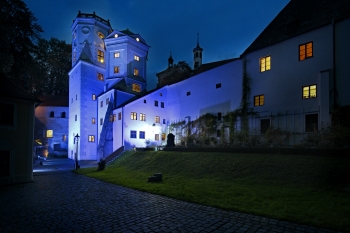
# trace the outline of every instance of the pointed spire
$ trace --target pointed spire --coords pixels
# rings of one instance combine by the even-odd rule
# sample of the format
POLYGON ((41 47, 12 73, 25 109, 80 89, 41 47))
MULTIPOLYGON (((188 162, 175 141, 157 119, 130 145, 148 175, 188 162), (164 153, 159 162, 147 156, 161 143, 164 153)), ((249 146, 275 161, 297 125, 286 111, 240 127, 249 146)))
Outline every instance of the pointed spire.
POLYGON ((174 60, 173 60, 172 56, 172 52, 170 52, 170 57, 168 59, 168 67, 172 67, 173 65, 174 60))

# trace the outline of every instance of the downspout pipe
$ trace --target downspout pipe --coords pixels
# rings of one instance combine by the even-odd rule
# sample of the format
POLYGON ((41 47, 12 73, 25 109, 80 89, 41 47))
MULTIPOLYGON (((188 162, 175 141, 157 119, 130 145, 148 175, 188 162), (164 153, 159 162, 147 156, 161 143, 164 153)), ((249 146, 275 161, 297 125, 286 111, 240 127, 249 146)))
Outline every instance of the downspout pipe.
POLYGON ((333 18, 332 23, 332 30, 333 52, 333 108, 332 110, 333 112, 337 105, 337 96, 336 79, 336 45, 335 38, 336 40, 335 29, 335 21, 333 18))

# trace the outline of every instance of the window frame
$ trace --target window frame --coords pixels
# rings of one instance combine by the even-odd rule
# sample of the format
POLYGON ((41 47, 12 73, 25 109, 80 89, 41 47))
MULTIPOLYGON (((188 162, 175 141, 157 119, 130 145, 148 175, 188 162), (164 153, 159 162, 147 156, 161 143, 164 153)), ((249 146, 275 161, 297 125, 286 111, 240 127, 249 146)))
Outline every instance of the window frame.
POLYGON ((98 72, 97 73, 97 80, 102 81, 104 81, 104 75, 102 73, 98 72))
POLYGON ((265 72, 271 70, 271 55, 266 56, 262 57, 259 60, 259 67, 260 73, 265 72), (267 62, 266 59, 269 58, 269 63, 267 66, 267 62), (262 62, 264 59, 264 63, 262 62))
POLYGON ((88 142, 95 142, 95 136, 93 135, 88 135, 88 142))
POLYGON ((104 63, 104 52, 103 51, 98 49, 97 54, 97 61, 101 63, 104 63))
POLYGON ((53 130, 46 130, 45 133, 45 137, 48 138, 53 138, 53 134, 54 134, 53 130))
POLYGON ((120 67, 118 66, 114 66, 114 74, 116 74, 120 73, 120 67))
POLYGON ((140 121, 146 121, 146 114, 142 113, 140 113, 140 121))
POLYGON ((145 139, 145 131, 139 131, 139 139, 145 139))
POLYGON ((137 120, 137 113, 135 112, 131 112, 130 115, 130 119, 133 120, 137 120))
POLYGON ((299 47, 299 61, 303 61, 305 60, 313 57, 313 50, 314 52, 313 45, 313 41, 309 41, 309 42, 301 44, 297 47, 299 47), (302 52, 301 47, 304 46, 305 50, 304 48, 305 55, 304 53, 304 58, 301 58, 302 54, 301 56, 301 50, 302 52), (307 55, 310 53, 308 53, 308 49, 307 45, 310 44, 311 44, 311 55, 307 55))
POLYGON ((134 60, 139 62, 140 61, 140 57, 138 55, 134 55, 134 60))
POLYGON ((160 116, 155 116, 154 121, 155 119, 155 123, 160 123, 160 116))
POLYGON ((264 106, 265 104, 265 98, 264 94, 260 94, 262 95, 258 95, 254 96, 254 107, 264 106), (256 104, 256 100, 257 100, 256 98, 258 97, 258 104, 256 104), (261 97, 263 97, 262 101, 261 98, 261 97))
POLYGON ((120 58, 120 52, 114 52, 114 58, 120 58))
POLYGON ((314 84, 310 85, 302 86, 302 99, 312 99, 317 97, 317 84, 314 84), (311 87, 314 86, 315 86, 315 95, 313 96, 311 96, 311 87), (308 96, 305 96, 304 93, 304 88, 308 87, 306 88, 308 88, 308 96))
POLYGON ((132 90, 136 92, 141 92, 141 85, 136 83, 133 83, 132 86, 132 90))
POLYGON ((139 69, 138 68, 134 68, 133 76, 134 75, 135 76, 139 76, 139 69))
POLYGON ((130 138, 135 139, 137 139, 137 131, 135 130, 130 130, 130 138))

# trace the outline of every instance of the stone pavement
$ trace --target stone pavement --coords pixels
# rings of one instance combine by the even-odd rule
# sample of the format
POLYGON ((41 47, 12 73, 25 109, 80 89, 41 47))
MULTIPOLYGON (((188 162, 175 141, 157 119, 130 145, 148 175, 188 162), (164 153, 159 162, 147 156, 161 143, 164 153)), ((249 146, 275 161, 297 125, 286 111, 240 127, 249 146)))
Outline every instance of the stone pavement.
MULTIPOLYGON (((100 181, 70 172, 73 165, 73 160, 44 162, 34 174, 34 181, 30 183, 4 186, 0 186, 0 232, 141 232, 235 232, 239 233, 252 232, 262 233, 266 232, 329 233, 333 231, 266 218, 199 205, 176 200, 169 198, 142 192, 100 181)), ((97 162, 81 162, 86 166, 96 166, 97 162)), ((35 164, 34 168, 39 167, 35 164)))

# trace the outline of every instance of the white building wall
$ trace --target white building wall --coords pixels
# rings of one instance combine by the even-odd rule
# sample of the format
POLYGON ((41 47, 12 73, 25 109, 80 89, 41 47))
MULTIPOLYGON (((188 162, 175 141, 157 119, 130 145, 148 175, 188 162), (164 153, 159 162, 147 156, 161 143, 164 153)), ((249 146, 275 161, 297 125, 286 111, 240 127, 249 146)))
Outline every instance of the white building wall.
MULTIPOLYGON (((329 90, 328 77, 329 79, 329 72, 323 73, 332 69, 332 25, 326 26, 262 49, 248 54, 243 57, 247 62, 247 71, 252 80, 250 101, 255 111, 259 113, 260 117, 271 119, 271 123, 274 127, 278 127, 292 131, 305 132, 305 114, 312 113, 319 113, 319 122, 329 123, 329 117, 322 113, 322 111, 329 113, 328 103, 320 101, 328 101, 327 98, 321 98, 321 94, 326 94, 329 90), (313 41, 313 57, 299 62, 299 45, 313 41), (317 84, 317 98, 302 99, 302 86, 317 84), (260 58, 271 55, 271 70, 260 72, 260 58), (265 102, 263 106, 254 107, 254 96, 265 95, 265 102), (278 115, 291 115, 282 117, 283 116, 275 117, 278 115)), ((260 132, 260 118, 252 125, 256 125, 255 131, 260 132)))

